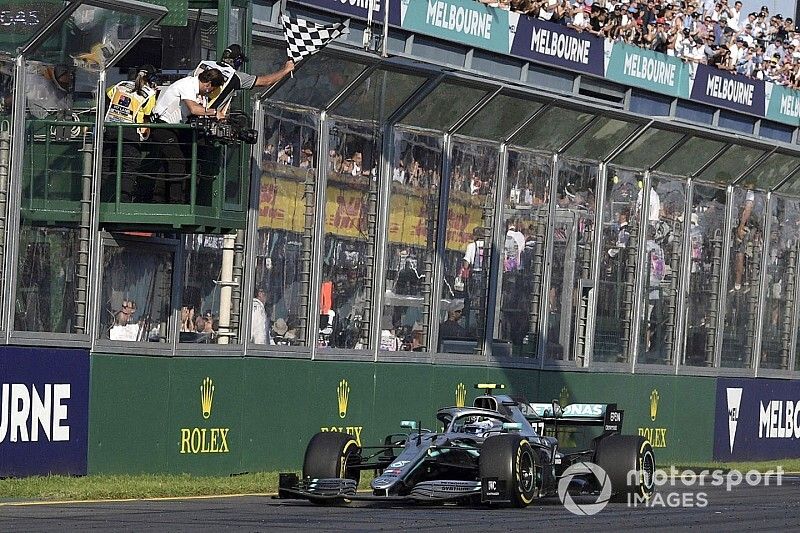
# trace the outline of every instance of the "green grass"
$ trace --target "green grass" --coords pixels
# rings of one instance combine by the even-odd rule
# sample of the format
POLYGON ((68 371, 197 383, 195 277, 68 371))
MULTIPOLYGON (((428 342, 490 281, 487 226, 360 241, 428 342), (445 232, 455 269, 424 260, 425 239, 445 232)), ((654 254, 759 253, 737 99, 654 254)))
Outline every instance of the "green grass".
MULTIPOLYGON (((153 475, 92 475, 80 477, 55 476, 0 479, 0 506, 5 502, 52 501, 72 501, 174 497, 189 497, 240 494, 271 494, 278 491, 278 473, 266 473, 251 473, 233 476, 153 475)), ((785 472, 800 472, 800 459, 778 461, 743 463, 711 463, 677 462, 674 467, 679 471, 689 468, 696 470, 709 469, 734 469, 742 471, 755 470, 763 471, 774 470, 780 465, 785 472)), ((363 472, 360 488, 365 490, 372 478, 372 472, 363 472)), ((669 464, 661 467, 669 472, 669 464)))
MULTIPOLYGON (((777 471, 778 466, 782 468, 784 472, 800 472, 800 459, 786 459, 784 460, 754 462, 734 462, 726 463, 712 462, 704 463, 682 462, 675 462, 675 468, 679 470, 690 468, 694 470, 712 469, 738 470, 743 472, 751 470, 756 470, 762 472, 777 471)), ((664 469, 668 470, 669 466, 664 469)), ((660 464, 659 467, 664 468, 660 464)))

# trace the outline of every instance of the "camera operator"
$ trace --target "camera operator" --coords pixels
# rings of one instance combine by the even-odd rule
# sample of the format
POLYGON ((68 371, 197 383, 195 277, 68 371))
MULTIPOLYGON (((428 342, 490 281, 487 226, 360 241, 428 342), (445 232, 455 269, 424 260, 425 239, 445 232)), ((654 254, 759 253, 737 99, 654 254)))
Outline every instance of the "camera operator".
MULTIPOLYGON (((155 68, 150 65, 143 65, 137 69, 135 79, 118 83, 107 90, 105 122, 110 125, 106 127, 104 139, 103 168, 104 178, 110 178, 111 172, 116 173, 116 164, 121 165, 123 175, 139 169, 142 157, 139 143, 148 139, 151 130, 146 126, 151 120, 151 114, 156 102, 156 87, 158 80, 155 68), (122 161, 116 161, 118 136, 122 136, 122 161), (143 126, 135 128, 130 127, 118 128, 109 124, 139 124, 143 126)), ((135 190, 124 190, 123 192, 139 197, 147 197, 143 183, 136 183, 135 190)), ((131 179, 123 180, 123 189, 132 189, 124 186, 131 183, 131 179)), ((105 190, 104 195, 111 191, 105 190)))
MULTIPOLYGON (((195 75, 185 77, 175 82, 161 92, 157 100, 153 113, 156 123, 187 124, 190 117, 214 117, 219 120, 224 117, 224 109, 213 109, 208 106, 208 98, 211 93, 223 85, 225 81, 223 74, 217 69, 212 68, 195 75)), ((151 140, 160 145, 163 157, 167 165, 167 172, 173 177, 186 174, 191 162, 191 129, 152 128, 151 140)))
POLYGON ((209 97, 209 107, 224 109, 230 101, 235 91, 240 89, 249 90, 256 88, 267 87, 279 81, 295 69, 293 60, 288 60, 280 70, 268 74, 254 75, 243 72, 239 70, 248 59, 243 53, 240 44, 231 44, 223 52, 219 61, 202 60, 195 70, 195 75, 205 70, 216 69, 223 73, 225 81, 218 91, 216 89, 209 97))

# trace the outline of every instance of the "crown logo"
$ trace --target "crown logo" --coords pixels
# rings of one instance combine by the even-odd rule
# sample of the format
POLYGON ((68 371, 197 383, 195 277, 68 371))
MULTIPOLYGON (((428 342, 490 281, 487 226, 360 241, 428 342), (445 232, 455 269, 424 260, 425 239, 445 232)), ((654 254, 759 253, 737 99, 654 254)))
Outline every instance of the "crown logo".
POLYGON ((337 387, 338 411, 340 418, 345 418, 347 412, 350 389, 347 381, 343 378, 337 387))
POLYGON ((561 390, 559 396, 559 406, 564 407, 568 404, 569 400, 569 396, 570 396, 568 388, 565 385, 561 390))
POLYGON ((466 388, 463 383, 459 383, 456 388, 455 393, 455 407, 462 407, 465 405, 466 395, 466 388))
POLYGON ((652 421, 656 420, 658 408, 658 405, 660 398, 659 394, 656 388, 650 393, 650 417, 652 421))
POLYGON ((202 415, 204 419, 208 419, 210 417, 212 408, 213 396, 215 388, 213 384, 213 380, 209 377, 206 377, 200 387, 201 397, 202 415))

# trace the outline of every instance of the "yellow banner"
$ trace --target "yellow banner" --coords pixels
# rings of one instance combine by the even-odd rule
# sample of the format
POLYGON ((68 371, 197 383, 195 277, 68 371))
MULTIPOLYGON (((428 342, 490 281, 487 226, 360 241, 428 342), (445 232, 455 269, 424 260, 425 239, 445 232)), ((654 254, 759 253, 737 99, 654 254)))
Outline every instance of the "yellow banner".
MULTIPOLYGON (((264 176, 261 183, 258 227, 280 229, 295 232, 303 232, 305 207, 303 196, 304 183, 282 177, 264 176)), ((329 185, 326 193, 325 231, 341 237, 367 240, 367 191, 338 185, 329 185)), ((395 189, 390 199, 389 239, 392 243, 425 248, 428 235, 428 226, 434 224, 433 215, 437 205, 426 206, 421 197, 395 189)), ((447 212, 447 249, 463 251, 472 239, 472 230, 482 224, 481 197, 468 197, 452 201, 447 212)))

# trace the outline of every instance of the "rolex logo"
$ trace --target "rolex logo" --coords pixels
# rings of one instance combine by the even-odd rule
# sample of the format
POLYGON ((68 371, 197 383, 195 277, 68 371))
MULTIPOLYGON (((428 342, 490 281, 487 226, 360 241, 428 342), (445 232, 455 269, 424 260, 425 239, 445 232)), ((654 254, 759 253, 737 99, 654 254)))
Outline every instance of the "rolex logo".
POLYGON ((652 421, 656 420, 658 408, 658 405, 660 398, 659 394, 656 388, 650 393, 650 417, 652 421))
POLYGON ((565 407, 569 402, 569 396, 570 396, 568 388, 565 386, 561 389, 559 397, 559 403, 561 407, 565 407))
POLYGON ((347 412, 350 389, 347 381, 343 378, 337 387, 338 411, 340 418, 345 418, 347 412))
POLYGON ((466 395, 466 388, 463 383, 459 383, 456 388, 455 393, 455 407, 462 407, 465 405, 466 395))
POLYGON ((208 419, 211 414, 214 390, 213 380, 207 376, 200 387, 201 397, 202 415, 204 419, 208 419))

